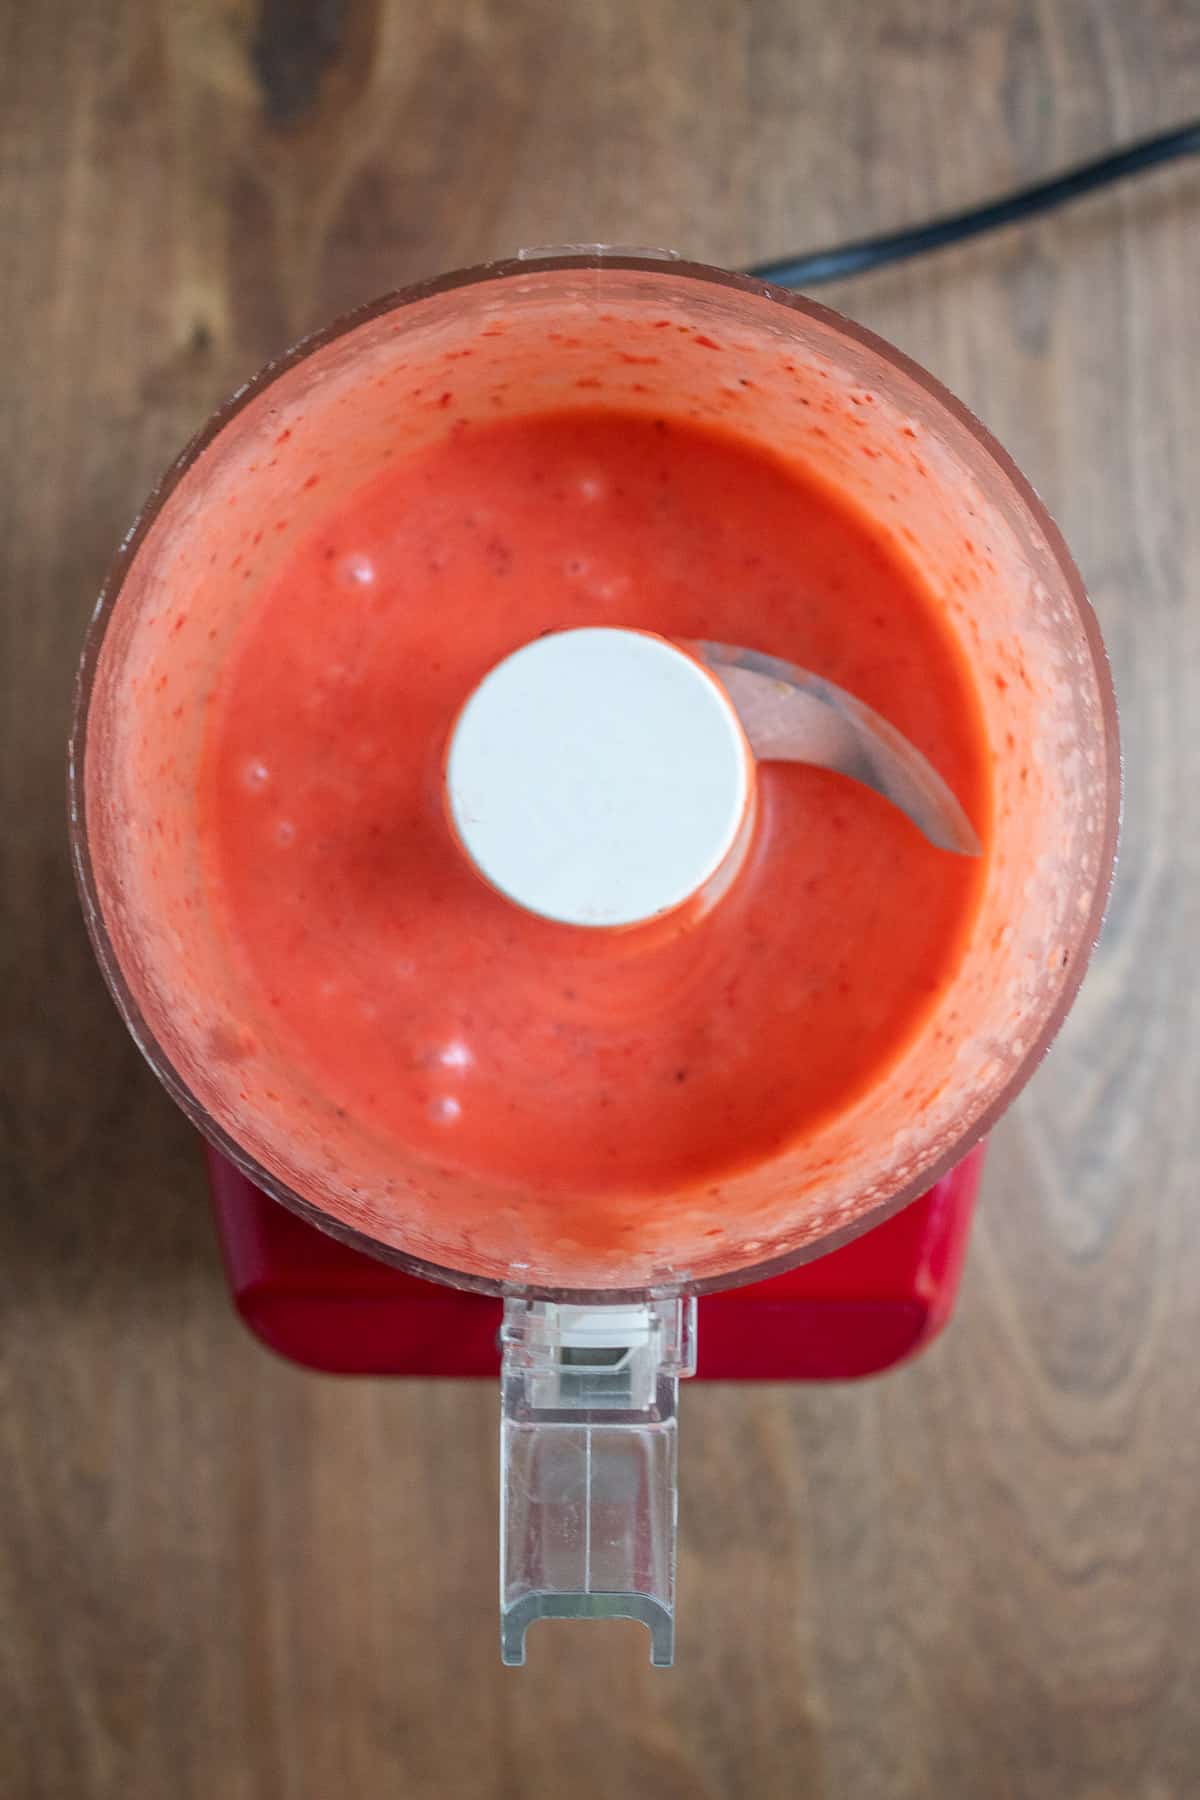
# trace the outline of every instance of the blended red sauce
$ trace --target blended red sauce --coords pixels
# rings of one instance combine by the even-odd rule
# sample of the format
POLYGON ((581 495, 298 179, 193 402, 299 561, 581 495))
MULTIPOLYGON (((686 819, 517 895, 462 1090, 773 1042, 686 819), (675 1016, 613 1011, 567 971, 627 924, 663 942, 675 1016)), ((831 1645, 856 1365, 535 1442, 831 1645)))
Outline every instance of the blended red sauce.
POLYGON ((277 1043, 329 1100, 432 1166, 475 1170, 540 1191, 663 1193, 755 1166, 863 1096, 910 1041, 955 969, 982 885, 983 862, 934 850, 893 806, 849 780, 804 766, 761 765, 756 838, 741 874, 715 906, 616 934, 561 926, 527 915, 482 883, 452 838, 442 805, 441 764, 454 714, 490 666, 542 631, 601 623, 750 645, 822 673, 878 709, 934 762, 986 837, 986 751, 969 672, 915 570, 875 526, 819 481, 730 435, 685 423, 588 410, 473 426, 389 469, 321 523, 247 618, 212 701, 201 778, 200 836, 211 893, 245 992, 277 1043))

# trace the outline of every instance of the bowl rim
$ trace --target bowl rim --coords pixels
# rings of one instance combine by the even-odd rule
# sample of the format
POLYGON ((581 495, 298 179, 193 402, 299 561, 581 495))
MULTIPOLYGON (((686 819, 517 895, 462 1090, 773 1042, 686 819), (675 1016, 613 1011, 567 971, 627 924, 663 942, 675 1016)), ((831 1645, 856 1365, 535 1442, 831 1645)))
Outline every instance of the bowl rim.
POLYGON ((821 1257, 870 1231, 927 1191, 985 1137, 1019 1094, 1044 1057, 1074 1002, 1102 929, 1116 863, 1122 804, 1122 769, 1116 699, 1109 660, 1086 588, 1061 532, 1028 479, 980 420, 932 374, 871 330, 809 297, 750 276, 665 254, 638 254, 596 246, 486 262, 407 285, 346 312, 270 361, 217 407, 152 488, 111 562, 90 619, 75 680, 67 768, 68 814, 73 871, 92 948, 125 1025, 159 1081, 203 1136, 258 1187, 334 1239, 417 1277, 492 1296, 598 1305, 697 1295, 759 1282, 821 1257), (338 340, 385 315, 463 288, 545 273, 590 269, 638 271, 740 291, 784 306, 882 359, 931 397, 994 463, 1027 510, 1061 571, 1088 647, 1099 695, 1104 758, 1103 817, 1096 879, 1069 971, 1048 1017, 998 1092, 958 1138, 910 1181, 850 1223, 810 1243, 723 1273, 655 1282, 640 1287, 578 1288, 500 1280, 436 1264, 378 1239, 315 1206, 260 1164, 207 1112, 159 1045, 126 981, 105 923, 87 835, 85 774, 89 708, 106 630, 140 547, 181 482, 229 423, 297 365, 338 340))

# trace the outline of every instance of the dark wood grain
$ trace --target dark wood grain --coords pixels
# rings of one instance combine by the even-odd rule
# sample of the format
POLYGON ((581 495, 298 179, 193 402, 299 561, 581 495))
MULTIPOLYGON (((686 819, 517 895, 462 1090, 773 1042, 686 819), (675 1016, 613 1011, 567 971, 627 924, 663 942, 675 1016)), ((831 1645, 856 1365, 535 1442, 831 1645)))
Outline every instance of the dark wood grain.
POLYGON ((326 1382, 277 1364, 241 1334, 221 1286, 193 1137, 136 1058, 94 973, 72 896, 62 816, 63 740, 76 647, 108 557, 150 481, 216 400, 287 340, 342 307, 411 278, 532 242, 664 242, 730 264, 944 209, 1200 109, 1200 12, 1190 0, 1067 0, 1053 8, 1014 0, 590 0, 429 0, 425 3, 11 0, 1 40, 3 401, 0 934, 5 1009, 0 1289, 0 1789, 6 1800, 305 1800, 319 1796, 819 1796, 850 1800, 1181 1800, 1200 1791, 1200 1105, 1198 746, 1200 695, 1200 168, 1176 169, 1032 227, 847 287, 831 297, 930 365, 996 429, 1059 515, 1091 585, 1117 669, 1128 766, 1126 842, 1108 937, 1081 1001, 1045 1069, 996 1137, 961 1312, 948 1338, 913 1369, 857 1390, 689 1391, 684 1421, 681 1654, 673 1674, 652 1673, 638 1627, 543 1627, 522 1674, 498 1667, 494 1610, 495 1396, 484 1387, 326 1382))

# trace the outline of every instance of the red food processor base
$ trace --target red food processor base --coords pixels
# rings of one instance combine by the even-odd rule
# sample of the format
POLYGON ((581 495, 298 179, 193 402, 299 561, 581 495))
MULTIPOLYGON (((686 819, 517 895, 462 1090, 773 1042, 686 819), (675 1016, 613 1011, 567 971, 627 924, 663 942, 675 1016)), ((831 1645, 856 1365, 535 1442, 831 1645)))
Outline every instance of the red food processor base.
MULTIPOLYGON (((698 1301, 698 1379, 832 1381, 866 1377, 894 1367, 923 1349, 946 1325, 953 1309, 965 1256, 985 1146, 981 1145, 909 1207, 848 1245, 780 1276, 705 1296, 698 1301)), ((215 1151, 207 1149, 211 1197, 229 1285, 239 1315, 256 1338, 290 1361, 323 1372, 355 1375, 491 1377, 498 1375, 502 1301, 415 1278, 333 1240, 268 1197, 215 1151)))

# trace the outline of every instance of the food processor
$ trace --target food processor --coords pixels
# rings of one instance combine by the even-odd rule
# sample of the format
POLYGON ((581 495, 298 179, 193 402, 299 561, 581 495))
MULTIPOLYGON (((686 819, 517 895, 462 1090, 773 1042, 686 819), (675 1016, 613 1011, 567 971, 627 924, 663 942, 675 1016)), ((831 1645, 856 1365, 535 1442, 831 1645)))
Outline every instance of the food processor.
POLYGON ((887 1368, 933 1336, 953 1303, 985 1136, 1034 1070, 1073 1001, 1100 926, 1117 840, 1119 769, 1113 692, 1096 624, 1068 550, 1026 480, 968 411, 904 355, 827 309, 758 280, 647 251, 588 246, 533 252, 388 295, 312 337, 232 396, 170 470, 122 546, 95 613, 80 670, 70 771, 73 852, 89 933, 123 1018, 155 1073, 208 1141, 213 1193, 231 1284, 243 1315, 264 1340, 309 1366, 363 1373, 501 1373, 501 1656, 522 1663, 527 1625, 546 1617, 633 1617, 648 1625, 654 1664, 674 1659, 677 1401, 681 1377, 829 1379, 887 1368), (350 1109, 325 1103, 267 1029, 251 1028, 196 845, 197 786, 207 705, 239 624, 320 514, 363 486, 389 458, 435 442, 453 425, 599 402, 642 416, 688 416, 820 468, 920 566, 970 664, 989 754, 988 818, 977 836, 924 758, 851 694, 777 659, 774 645, 664 639, 628 625, 554 635, 515 652, 463 698, 436 770, 447 832, 502 899, 622 954, 630 930, 697 929, 735 885, 754 823, 755 768, 772 757, 814 762, 884 793, 944 854, 982 857, 981 893, 953 975, 924 1025, 862 1100, 774 1154, 656 1210, 611 1193, 594 1203, 613 1229, 584 1247, 565 1245, 555 1196, 520 1194, 497 1176, 398 1157, 350 1109), (655 744, 689 747, 661 792, 645 774, 655 744), (253 567, 227 578, 253 541, 253 567))

